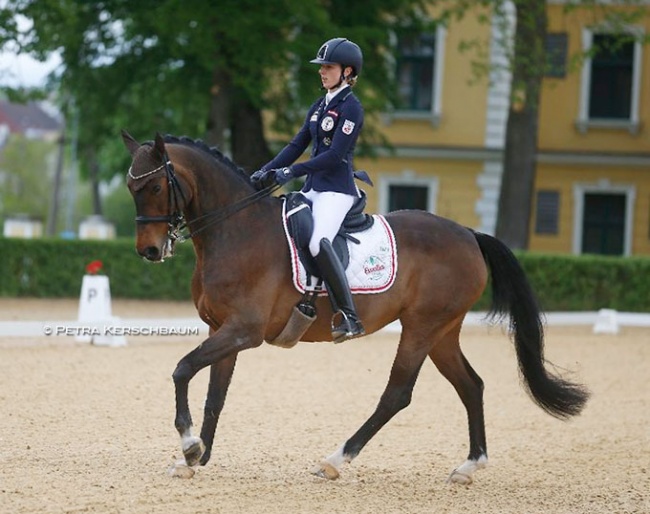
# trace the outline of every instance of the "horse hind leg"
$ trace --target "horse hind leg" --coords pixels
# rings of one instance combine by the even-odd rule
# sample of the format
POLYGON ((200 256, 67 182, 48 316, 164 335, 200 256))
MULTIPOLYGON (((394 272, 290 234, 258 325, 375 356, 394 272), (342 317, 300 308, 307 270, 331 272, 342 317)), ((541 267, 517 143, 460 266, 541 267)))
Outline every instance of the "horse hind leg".
POLYGON ((473 369, 461 351, 459 344, 460 326, 451 332, 437 345, 430 351, 429 356, 440 372, 454 387, 466 409, 468 420, 470 447, 468 456, 465 462, 452 471, 448 479, 450 483, 469 484, 473 482, 473 476, 476 471, 485 467, 488 462, 484 419, 483 398, 483 381, 473 369))
POLYGON ((341 467, 345 464, 350 463, 370 440, 396 413, 410 405, 412 392, 420 370, 430 348, 429 342, 424 343, 420 340, 411 339, 403 332, 398 350, 391 371, 388 383, 375 411, 356 433, 332 454, 322 461, 310 471, 313 475, 332 480, 339 477, 341 467))

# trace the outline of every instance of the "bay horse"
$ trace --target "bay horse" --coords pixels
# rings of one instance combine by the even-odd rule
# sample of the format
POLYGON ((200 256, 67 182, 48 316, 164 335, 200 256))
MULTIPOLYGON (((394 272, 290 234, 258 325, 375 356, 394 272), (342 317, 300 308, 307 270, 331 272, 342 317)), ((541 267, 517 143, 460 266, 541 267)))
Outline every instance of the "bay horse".
MULTIPOLYGON (((282 200, 268 190, 256 191, 247 174, 221 153, 198 140, 157 134, 154 140, 141 144, 123 130, 122 138, 133 159, 126 182, 136 206, 136 250, 145 260, 157 262, 171 255, 183 227, 194 246, 196 265, 191 284, 192 297, 200 318, 209 326, 209 337, 180 360, 173 373, 176 407, 175 423, 187 467, 206 464, 210 459, 215 433, 239 352, 278 338, 301 294, 292 284, 289 250, 281 220, 282 200), (210 376, 200 437, 192 435, 192 420, 188 403, 188 386, 195 374, 210 365, 210 376)), ((563 420, 580 413, 590 395, 585 388, 545 369, 542 314, 527 278, 515 255, 497 238, 468 229, 448 219, 424 211, 402 210, 384 216, 394 233, 400 264, 393 287, 380 294, 355 295, 355 303, 368 335, 398 319, 401 324, 401 336, 386 387, 373 414, 342 446, 311 470, 317 476, 333 480, 395 414, 409 405, 420 368, 428 357, 457 392, 468 414, 469 452, 466 460, 451 472, 449 482, 471 484, 475 471, 488 464, 483 404, 483 382, 462 353, 459 338, 464 317, 481 296, 490 278, 492 289, 491 315, 508 318, 522 381, 532 400, 548 413, 563 420)), ((333 311, 326 297, 314 300, 318 316, 300 339, 305 342, 331 342, 330 323, 333 311)))

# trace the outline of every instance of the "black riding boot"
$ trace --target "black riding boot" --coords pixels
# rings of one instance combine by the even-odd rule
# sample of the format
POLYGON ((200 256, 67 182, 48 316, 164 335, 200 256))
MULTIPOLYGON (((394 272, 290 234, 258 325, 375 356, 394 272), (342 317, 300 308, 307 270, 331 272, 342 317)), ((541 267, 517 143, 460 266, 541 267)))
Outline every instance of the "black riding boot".
POLYGON ((327 286, 328 291, 334 301, 333 303, 342 315, 342 321, 336 326, 332 322, 332 335, 335 343, 339 343, 356 336, 363 335, 365 331, 357 315, 352 296, 343 267, 331 244, 327 239, 323 238, 320 242, 320 252, 315 258, 323 279, 327 286))

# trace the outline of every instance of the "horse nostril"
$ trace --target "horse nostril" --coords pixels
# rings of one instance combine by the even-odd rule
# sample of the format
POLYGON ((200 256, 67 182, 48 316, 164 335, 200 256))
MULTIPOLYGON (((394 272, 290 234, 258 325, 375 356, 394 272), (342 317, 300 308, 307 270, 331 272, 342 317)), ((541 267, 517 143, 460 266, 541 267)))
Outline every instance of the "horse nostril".
POLYGON ((160 252, 158 248, 154 246, 148 246, 141 252, 140 253, 142 256, 148 260, 153 261, 159 260, 160 256, 160 252))

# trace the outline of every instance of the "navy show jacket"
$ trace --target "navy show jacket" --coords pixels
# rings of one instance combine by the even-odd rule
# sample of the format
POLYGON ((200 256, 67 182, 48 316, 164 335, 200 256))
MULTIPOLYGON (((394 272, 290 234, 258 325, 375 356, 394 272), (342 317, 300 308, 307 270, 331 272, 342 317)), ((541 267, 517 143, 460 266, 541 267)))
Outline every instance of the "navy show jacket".
POLYGON ((318 191, 332 191, 359 196, 359 192, 354 182, 353 171, 353 155, 357 139, 363 124, 364 113, 360 102, 350 89, 346 88, 338 94, 325 107, 325 97, 319 98, 309 109, 304 124, 291 141, 282 149, 278 155, 262 168, 266 170, 291 166, 295 176, 307 176, 303 191, 313 190, 318 191), (313 142, 310 158, 304 162, 293 164, 307 148, 310 142, 313 142))

